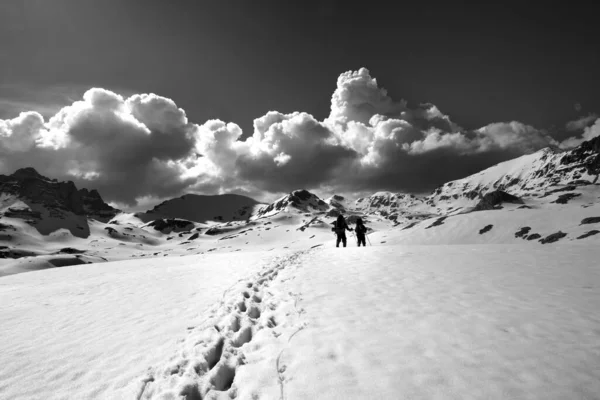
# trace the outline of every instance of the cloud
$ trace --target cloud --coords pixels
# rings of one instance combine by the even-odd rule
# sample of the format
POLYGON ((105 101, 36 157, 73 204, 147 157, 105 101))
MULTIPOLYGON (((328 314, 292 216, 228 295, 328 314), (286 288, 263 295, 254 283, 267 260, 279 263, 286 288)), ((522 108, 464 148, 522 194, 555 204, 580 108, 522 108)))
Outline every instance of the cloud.
POLYGON ((194 126, 188 123, 183 110, 179 109, 172 100, 151 94, 145 95, 136 95, 126 99, 111 91, 95 88, 88 91, 83 95, 83 99, 63 108, 45 124, 42 116, 36 113, 23 113, 17 119, 0 122, 2 133, 0 144, 4 154, 3 169, 7 172, 21 167, 32 166, 55 178, 75 180, 79 185, 97 187, 108 199, 134 205, 136 197, 148 195, 165 195, 176 194, 190 184, 190 180, 180 178, 186 160, 192 155, 196 141, 193 134, 194 126))
POLYGON ((369 72, 365 67, 357 71, 349 71, 341 74, 337 81, 337 87, 332 97, 331 104, 331 110, 329 118, 330 122, 344 124, 352 121, 366 123, 376 114, 383 115, 397 115, 406 109, 406 101, 394 102, 387 94, 386 90, 378 87, 376 79, 371 77, 369 72))
POLYGON ((273 110, 254 120, 253 134, 242 141, 242 129, 233 122, 210 120, 200 124, 188 121, 186 114, 173 100, 153 94, 136 94, 126 97, 108 90, 96 88, 86 91, 81 99, 63 108, 47 120, 37 112, 26 112, 13 119, 0 120, 0 168, 3 173, 10 173, 19 167, 32 166, 45 175, 62 180, 74 180, 79 186, 99 189, 107 200, 132 206, 139 202, 176 196, 186 192, 211 193, 236 192, 263 198, 298 188, 335 190, 346 193, 374 190, 390 190, 416 192, 427 191, 448 180, 461 178, 502 161, 549 146, 572 146, 600 134, 600 119, 591 127, 585 127, 582 137, 573 137, 560 144, 544 131, 516 121, 491 123, 476 130, 464 130, 433 104, 423 104, 410 108, 406 101, 394 101, 366 69, 341 73, 331 100, 331 113, 323 122, 304 112, 282 113, 273 110))
POLYGON ((589 114, 589 115, 581 117, 575 120, 571 121, 568 122, 565 127, 569 131, 579 131, 590 125, 590 123, 594 121, 598 118, 598 114, 589 114))
POLYGON ((4 157, 9 156, 11 152, 20 153, 26 152, 35 146, 35 142, 37 138, 44 129, 44 119, 38 112, 21 112, 18 117, 10 120, 0 120, 0 153, 4 157))
POLYGON ((270 112, 254 121, 254 133, 238 151, 239 156, 236 163, 239 178, 252 182, 260 188, 269 191, 285 191, 300 187, 315 187, 326 181, 334 179, 345 163, 357 157, 355 151, 342 145, 334 132, 325 124, 306 113, 283 114, 276 112, 270 112))
POLYGON ((600 136, 600 118, 597 118, 593 125, 585 127, 583 132, 580 137, 571 137, 565 140, 560 143, 560 148, 566 149, 570 149, 578 146, 585 141, 587 141, 599 136, 600 136))

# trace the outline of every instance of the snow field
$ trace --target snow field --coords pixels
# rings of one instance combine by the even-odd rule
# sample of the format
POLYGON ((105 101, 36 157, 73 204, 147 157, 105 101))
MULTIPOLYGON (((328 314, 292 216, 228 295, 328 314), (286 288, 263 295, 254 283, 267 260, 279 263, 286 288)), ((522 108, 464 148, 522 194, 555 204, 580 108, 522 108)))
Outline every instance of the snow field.
POLYGON ((142 259, 52 269, 2 277, 0 283, 0 399, 123 399, 132 398, 129 392, 136 389, 138 379, 150 367, 159 363, 175 351, 178 340, 185 336, 187 329, 202 322, 209 308, 220 300, 224 291, 238 280, 258 270, 273 256, 262 252, 248 252, 242 257, 227 254, 166 258, 142 259))
POLYGON ((600 251, 596 245, 555 244, 546 246, 516 245, 490 245, 386 246, 333 248, 333 242, 310 250, 307 241, 304 250, 284 250, 145 259, 62 268, 3 277, 0 283, 0 316, 6 329, 0 330, 0 398, 37 399, 287 399, 398 399, 599 399, 600 387, 600 269, 595 261, 600 258, 600 251))
POLYGON ((529 246, 466 245, 462 246, 396 246, 321 250, 308 256, 286 289, 302 295, 299 305, 305 310, 306 328, 296 336, 284 359, 286 399, 328 398, 361 399, 367 398, 446 399, 600 399, 600 291, 600 269, 595 261, 600 253, 596 246, 554 246, 550 248, 533 248, 529 246))

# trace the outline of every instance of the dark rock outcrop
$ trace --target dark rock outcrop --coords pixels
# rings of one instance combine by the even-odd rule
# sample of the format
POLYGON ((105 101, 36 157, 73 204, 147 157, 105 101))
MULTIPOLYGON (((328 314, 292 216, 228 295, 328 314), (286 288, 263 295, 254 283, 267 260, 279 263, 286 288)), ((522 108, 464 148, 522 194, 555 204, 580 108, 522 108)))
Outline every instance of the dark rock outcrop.
POLYGON ((546 192, 541 196, 539 197, 546 197, 550 195, 555 193, 571 191, 576 190, 577 187, 574 185, 569 185, 567 186, 562 188, 556 189, 546 192))
POLYGON ((561 162, 562 165, 582 164, 588 174, 592 175, 596 175, 600 174, 600 136, 583 143, 576 148, 570 151, 562 157, 561 162))
POLYGON ((441 217, 436 220, 429 226, 424 229, 427 229, 438 226, 442 225, 447 217, 441 217))
POLYGON ((553 243, 567 236, 567 234, 561 231, 558 232, 554 233, 553 233, 542 239, 540 241, 542 244, 553 243))
POLYGON ((194 223, 190 221, 181 219, 176 219, 158 219, 153 221, 148 224, 148 226, 152 227, 156 230, 166 234, 173 232, 189 231, 194 228, 194 223))
POLYGON ((580 224, 582 225, 585 224, 600 223, 600 217, 589 217, 583 219, 580 224))
MULTIPOLYGON (((89 191, 85 189, 78 190, 72 181, 64 182, 59 182, 54 179, 50 179, 41 175, 34 168, 21 168, 11 175, 0 175, 0 193, 13 194, 28 205, 41 205, 50 212, 50 216, 59 217, 64 212, 71 212, 76 215, 82 215, 107 221, 120 211, 115 209, 104 202, 96 190, 89 191)), ((25 217, 40 218, 38 214, 25 217)))
POLYGON ((572 199, 581 196, 581 194, 579 193, 566 193, 561 195, 554 201, 551 203, 562 204, 566 204, 572 199))
POLYGON ((500 190, 496 190, 485 194, 474 208, 473 211, 478 211, 498 209, 496 208, 503 203, 520 204, 524 204, 523 200, 518 197, 505 192, 500 190))
POLYGON ((488 225, 483 228, 479 231, 479 234, 483 234, 489 231, 493 228, 493 225, 489 224, 491 225, 488 225))
POLYGON ((591 230, 580 236, 576 238, 579 239, 584 239, 586 238, 600 233, 600 231, 598 230, 591 230))
POLYGON ((515 238, 525 238, 531 229, 531 227, 521 227, 519 231, 515 233, 515 238))

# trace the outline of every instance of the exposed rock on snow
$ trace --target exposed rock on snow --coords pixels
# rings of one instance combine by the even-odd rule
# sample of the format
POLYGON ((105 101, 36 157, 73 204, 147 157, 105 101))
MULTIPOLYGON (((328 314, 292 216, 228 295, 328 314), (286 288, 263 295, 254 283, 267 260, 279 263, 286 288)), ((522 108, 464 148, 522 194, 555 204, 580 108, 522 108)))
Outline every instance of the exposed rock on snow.
POLYGON ((490 192, 484 195, 479 202, 474 208, 473 211, 491 210, 496 209, 500 205, 504 203, 519 204, 523 204, 523 200, 517 197, 500 190, 495 190, 497 191, 490 192))
POLYGON ((562 194, 554 201, 551 203, 562 204, 566 204, 572 199, 581 196, 581 194, 579 193, 564 193, 566 194, 562 194))
POLYGON ((588 237, 593 236, 599 233, 600 233, 600 231, 598 230, 591 230, 582 235, 576 238, 579 239, 584 239, 588 237))
POLYGON ((563 232, 559 231, 560 232, 553 233, 542 239, 539 241, 543 244, 552 243, 557 241, 567 236, 567 234, 563 232))
POLYGON ((493 228, 493 224, 492 226, 491 224, 486 226, 485 227, 480 230, 479 229, 479 234, 483 234, 489 231, 493 228))
POLYGON ((525 238, 531 229, 531 227, 521 227, 519 231, 515 233, 515 238, 521 238, 519 237, 525 238))
POLYGON ((585 224, 600 223, 600 217, 587 217, 589 218, 584 218, 581 222, 582 225, 585 224))
POLYGON ((156 230, 166 234, 173 232, 178 232, 189 231, 195 227, 193 222, 187 220, 181 219, 172 218, 168 219, 158 219, 151 222, 146 225, 152 227, 156 230))
POLYGON ((446 219, 448 217, 441 217, 437 219, 432 223, 432 224, 425 228, 426 229, 427 229, 442 225, 446 219))

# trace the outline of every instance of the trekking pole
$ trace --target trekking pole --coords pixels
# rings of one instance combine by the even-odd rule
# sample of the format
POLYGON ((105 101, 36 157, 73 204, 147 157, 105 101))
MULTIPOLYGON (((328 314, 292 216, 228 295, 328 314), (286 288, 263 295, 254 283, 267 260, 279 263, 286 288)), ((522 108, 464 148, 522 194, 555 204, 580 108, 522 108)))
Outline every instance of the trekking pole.
POLYGON ((370 246, 372 246, 372 245, 369 238, 368 239, 368 235, 369 234, 365 235, 368 241, 370 246))

